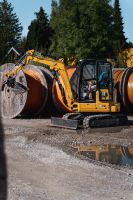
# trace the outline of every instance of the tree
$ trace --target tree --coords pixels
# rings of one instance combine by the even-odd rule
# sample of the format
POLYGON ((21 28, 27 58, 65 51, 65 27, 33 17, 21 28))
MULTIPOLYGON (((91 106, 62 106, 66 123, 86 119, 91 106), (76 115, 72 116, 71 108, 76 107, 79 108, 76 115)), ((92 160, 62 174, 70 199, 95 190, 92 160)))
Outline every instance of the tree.
POLYGON ((94 1, 88 0, 86 3, 86 7, 84 8, 86 11, 90 25, 90 34, 88 40, 88 47, 90 50, 90 51, 89 55, 95 58, 105 58, 111 56, 113 53, 112 42, 112 38, 113 16, 112 18, 113 11, 112 7, 110 5, 110 0, 101 0, 103 1, 97 0, 92 0, 94 1))
MULTIPOLYGON (((22 30, 22 27, 17 16, 16 15, 13 11, 13 8, 10 2, 9 4, 7 0, 2 0, 4 1, 0 2, 0 61, 2 64, 2 61, 7 53, 11 47, 15 47, 15 49, 18 45, 21 37, 22 30)), ((4 60, 3 62, 5 62, 4 60)))
POLYGON ((58 18, 60 17, 59 12, 59 8, 58 4, 56 0, 52 0, 51 7, 52 8, 51 12, 50 21, 50 25, 53 31, 52 41, 51 42, 50 50, 51 54, 53 52, 54 55, 57 48, 58 33, 60 28, 59 23, 60 19, 58 18))
POLYGON ((60 0, 59 3, 57 10, 56 8, 57 13, 56 17, 52 15, 52 23, 54 20, 54 24, 52 26, 55 32, 56 44, 52 50, 59 52, 63 57, 67 57, 73 53, 77 58, 86 58, 91 57, 95 58, 100 57, 106 57, 113 54, 112 44, 111 43, 112 39, 112 35, 113 27, 112 29, 113 22, 112 13, 113 15, 113 10, 109 3, 109 0, 80 0, 60 0))
POLYGON ((58 20, 59 10, 58 4, 56 0, 52 0, 51 7, 52 9, 51 14, 50 25, 55 29, 58 24, 58 20))
POLYGON ((41 6, 39 12, 37 12, 35 13, 36 17, 37 18, 33 20, 28 28, 29 30, 27 36, 26 49, 34 49, 43 53, 44 52, 48 52, 51 42, 52 33, 53 33, 51 28, 49 24, 48 16, 47 15, 42 7, 41 6))
POLYGON ((126 39, 124 33, 123 20, 122 16, 121 11, 119 0, 115 0, 114 5, 114 16, 113 14, 114 20, 113 18, 114 22, 114 47, 116 54, 126 47, 127 44, 126 39))
POLYGON ((18 46, 18 49, 21 54, 21 55, 25 53, 26 49, 26 45, 27 39, 26 37, 22 37, 18 46))
POLYGON ((133 48, 133 43, 129 41, 128 43, 127 41, 126 48, 133 48))
POLYGON ((54 51, 58 52, 61 56, 66 57, 67 57, 72 54, 77 54, 76 50, 79 45, 80 41, 80 35, 79 31, 80 31, 79 17, 80 13, 79 12, 79 8, 76 0, 71 1, 69 0, 63 1, 65 0, 60 0, 59 5, 54 1, 52 3, 52 9, 51 22, 52 28, 53 28, 55 33, 53 43, 52 42, 53 51, 54 51))

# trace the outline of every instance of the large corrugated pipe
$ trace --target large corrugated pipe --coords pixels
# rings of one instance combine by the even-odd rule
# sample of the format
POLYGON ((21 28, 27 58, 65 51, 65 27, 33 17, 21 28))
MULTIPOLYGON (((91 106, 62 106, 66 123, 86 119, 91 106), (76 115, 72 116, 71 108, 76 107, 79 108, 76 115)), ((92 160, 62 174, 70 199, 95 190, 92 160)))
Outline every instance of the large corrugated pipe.
MULTIPOLYGON (((1 112, 3 117, 6 118, 12 118, 20 116, 18 115, 31 116, 35 116, 48 114, 48 110, 47 108, 50 103, 51 99, 49 93, 51 87, 51 91, 52 89, 52 84, 53 78, 50 72, 46 69, 38 66, 31 65, 27 65, 24 67, 24 71, 22 71, 22 70, 18 72, 16 78, 15 78, 17 83, 18 81, 21 85, 22 83, 23 88, 27 88, 27 89, 21 92, 21 88, 20 86, 20 91, 18 90, 16 91, 15 87, 12 87, 6 84, 2 87, 1 92, 1 112)), ((6 64, 2 66, 2 70, 10 70, 12 66, 12 64, 6 64)), ((1 73, 1 83, 3 83, 3 73, 1 73)))
POLYGON ((115 69, 113 70, 114 74, 114 77, 115 85, 117 89, 118 93, 118 98, 123 106, 124 110, 128 112, 133 112, 133 67, 129 67, 131 68, 121 69, 115 69))

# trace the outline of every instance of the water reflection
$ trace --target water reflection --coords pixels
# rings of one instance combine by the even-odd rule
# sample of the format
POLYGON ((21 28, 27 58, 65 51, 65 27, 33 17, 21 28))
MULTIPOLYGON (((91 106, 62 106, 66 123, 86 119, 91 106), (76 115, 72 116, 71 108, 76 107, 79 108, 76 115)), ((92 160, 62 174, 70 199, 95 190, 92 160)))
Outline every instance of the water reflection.
POLYGON ((79 152, 91 159, 97 160, 102 162, 106 162, 108 163, 120 165, 127 166, 133 166, 133 147, 118 146, 116 145, 106 144, 104 145, 99 145, 81 146, 77 146, 78 152, 79 152))

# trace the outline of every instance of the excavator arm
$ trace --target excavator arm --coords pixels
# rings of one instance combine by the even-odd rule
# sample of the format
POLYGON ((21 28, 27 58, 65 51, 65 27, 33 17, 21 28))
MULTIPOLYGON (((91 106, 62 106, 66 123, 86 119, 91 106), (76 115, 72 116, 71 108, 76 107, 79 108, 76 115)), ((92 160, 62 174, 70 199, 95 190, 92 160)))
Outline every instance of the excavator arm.
POLYGON ((46 65, 48 69, 49 69, 54 72, 54 75, 59 85, 60 91, 61 89, 62 97, 63 99, 65 104, 70 108, 71 108, 72 104, 74 101, 73 96, 69 79, 64 63, 61 59, 59 60, 55 60, 48 57, 39 57, 35 55, 35 51, 33 50, 31 50, 26 52, 25 56, 22 57, 24 58, 20 60, 13 70, 10 71, 3 74, 8 78, 12 78, 10 77, 16 76, 16 75, 20 70, 24 70, 24 66, 30 63, 31 61, 37 63, 46 65))

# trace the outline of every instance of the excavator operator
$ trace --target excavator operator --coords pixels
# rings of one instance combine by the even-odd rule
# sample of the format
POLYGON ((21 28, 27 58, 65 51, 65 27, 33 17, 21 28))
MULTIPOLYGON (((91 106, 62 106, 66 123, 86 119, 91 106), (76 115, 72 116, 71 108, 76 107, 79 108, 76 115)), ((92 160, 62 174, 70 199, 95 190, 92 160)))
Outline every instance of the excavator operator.
POLYGON ((107 86, 108 86, 108 76, 107 72, 103 71, 100 75, 98 79, 98 81, 100 88, 107 86))
POLYGON ((87 82, 88 84, 88 90, 87 95, 89 99, 90 100, 94 100, 95 99, 96 89, 96 81, 95 80, 91 80, 87 82))

